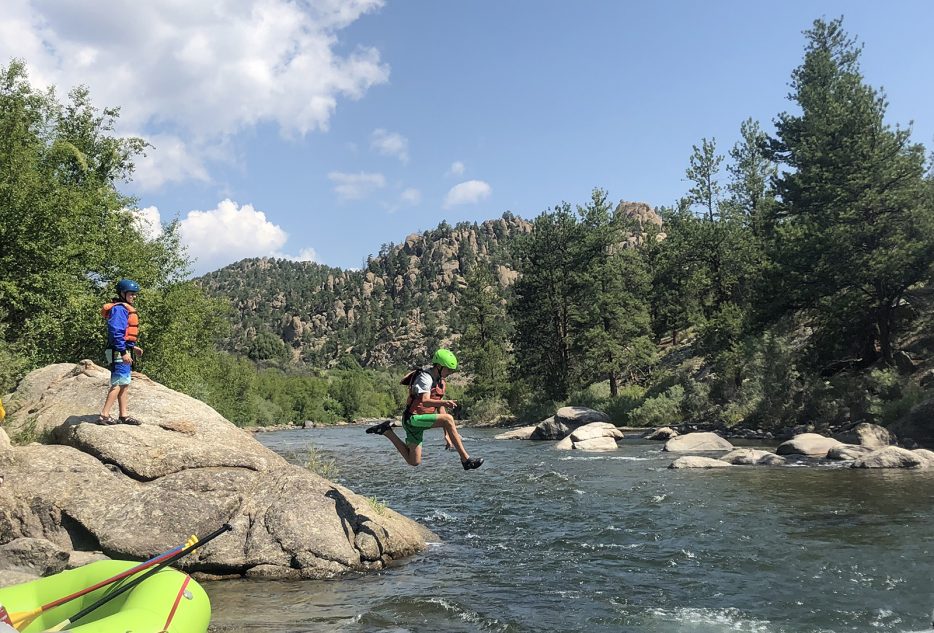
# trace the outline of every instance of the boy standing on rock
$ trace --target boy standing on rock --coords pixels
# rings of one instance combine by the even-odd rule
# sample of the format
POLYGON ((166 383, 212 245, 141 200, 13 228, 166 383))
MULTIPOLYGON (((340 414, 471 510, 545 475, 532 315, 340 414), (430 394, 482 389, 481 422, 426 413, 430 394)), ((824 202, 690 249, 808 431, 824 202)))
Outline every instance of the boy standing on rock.
POLYGON ((128 388, 130 384, 133 359, 133 354, 142 355, 143 351, 137 344, 139 332, 139 319, 134 305, 140 289, 139 283, 129 279, 121 279, 116 288, 118 297, 103 306, 102 314, 107 322, 108 338, 108 348, 104 351, 111 371, 110 387, 97 423, 106 425, 121 424, 140 425, 141 421, 128 415, 128 388), (119 416, 116 420, 109 415, 115 401, 118 403, 119 416))
POLYGON ((463 468, 467 470, 479 468, 483 462, 483 458, 470 458, 456 429, 453 416, 446 412, 438 413, 439 409, 456 407, 456 401, 443 399, 446 386, 445 378, 458 368, 455 355, 447 349, 439 349, 434 353, 431 370, 420 370, 413 373, 409 387, 409 395, 403 415, 403 427, 407 433, 404 443, 392 430, 392 420, 388 420, 367 429, 366 433, 385 435, 409 464, 415 466, 420 465, 424 430, 431 428, 443 428, 446 436, 460 455, 463 468))

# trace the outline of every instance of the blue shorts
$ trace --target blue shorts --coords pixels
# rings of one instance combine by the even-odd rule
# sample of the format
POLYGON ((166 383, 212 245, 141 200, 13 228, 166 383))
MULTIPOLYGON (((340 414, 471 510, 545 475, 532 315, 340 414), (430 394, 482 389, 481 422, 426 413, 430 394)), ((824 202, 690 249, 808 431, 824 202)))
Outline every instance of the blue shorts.
POLYGON ((120 362, 111 364, 111 377, 110 382, 111 386, 125 386, 131 384, 131 375, 132 367, 130 363, 120 362))

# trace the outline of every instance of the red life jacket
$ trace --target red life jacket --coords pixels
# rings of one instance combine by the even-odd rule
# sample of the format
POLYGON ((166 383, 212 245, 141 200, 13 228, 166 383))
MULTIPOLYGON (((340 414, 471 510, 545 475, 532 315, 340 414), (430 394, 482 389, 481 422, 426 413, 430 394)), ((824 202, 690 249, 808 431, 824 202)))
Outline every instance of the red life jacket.
POLYGON ((420 403, 415 405, 416 395, 413 390, 417 376, 421 373, 428 373, 432 379, 432 385, 426 399, 435 400, 443 399, 446 387, 446 381, 440 377, 436 379, 430 370, 419 368, 412 371, 404 377, 401 383, 409 386, 409 393, 404 412, 405 416, 436 413, 438 408, 424 406, 420 403))
POLYGON ((128 313, 128 321, 126 330, 124 334, 124 339, 126 343, 137 343, 139 332, 139 319, 136 309, 131 305, 125 302, 117 302, 105 303, 101 312, 104 319, 109 320, 112 308, 117 305, 121 305, 127 309, 128 313))

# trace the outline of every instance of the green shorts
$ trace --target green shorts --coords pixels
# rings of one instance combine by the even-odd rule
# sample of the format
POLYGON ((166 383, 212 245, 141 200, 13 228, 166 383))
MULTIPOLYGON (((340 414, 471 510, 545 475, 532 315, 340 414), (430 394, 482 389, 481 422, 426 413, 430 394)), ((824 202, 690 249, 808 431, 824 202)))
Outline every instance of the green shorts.
POLYGON ((406 432, 405 443, 408 445, 417 446, 423 443, 423 434, 425 430, 432 428, 440 414, 417 414, 403 420, 403 427, 406 432))

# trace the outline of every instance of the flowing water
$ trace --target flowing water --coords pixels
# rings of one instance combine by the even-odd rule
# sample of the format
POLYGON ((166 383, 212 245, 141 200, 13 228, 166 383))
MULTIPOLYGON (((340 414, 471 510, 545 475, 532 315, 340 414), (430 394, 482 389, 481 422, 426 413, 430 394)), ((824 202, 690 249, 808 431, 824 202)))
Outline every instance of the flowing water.
POLYGON ((441 537, 422 553, 380 573, 328 581, 229 581, 205 584, 214 606, 213 631, 346 632, 694 632, 930 631, 934 596, 934 471, 861 471, 837 467, 737 467, 713 470, 667 470, 674 456, 660 451, 661 444, 626 439, 614 454, 555 450, 552 442, 496 441, 493 429, 462 429, 469 452, 487 459, 482 469, 464 473, 455 453, 443 451, 440 430, 426 433, 425 457, 418 469, 406 466, 387 440, 354 426, 259 434, 261 442, 287 456, 313 446, 340 469, 336 480, 425 524, 441 537))

